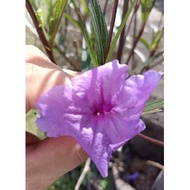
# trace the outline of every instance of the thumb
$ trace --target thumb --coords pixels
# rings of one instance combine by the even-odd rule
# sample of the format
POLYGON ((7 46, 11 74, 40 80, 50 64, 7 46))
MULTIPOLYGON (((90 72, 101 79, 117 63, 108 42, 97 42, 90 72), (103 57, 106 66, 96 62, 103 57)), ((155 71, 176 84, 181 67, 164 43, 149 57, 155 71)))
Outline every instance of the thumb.
POLYGON ((68 136, 56 138, 47 138, 39 143, 27 147, 26 171, 26 177, 28 189, 44 189, 51 185, 55 181, 68 172, 72 170, 87 159, 89 157, 86 153, 76 141, 76 140, 68 136))

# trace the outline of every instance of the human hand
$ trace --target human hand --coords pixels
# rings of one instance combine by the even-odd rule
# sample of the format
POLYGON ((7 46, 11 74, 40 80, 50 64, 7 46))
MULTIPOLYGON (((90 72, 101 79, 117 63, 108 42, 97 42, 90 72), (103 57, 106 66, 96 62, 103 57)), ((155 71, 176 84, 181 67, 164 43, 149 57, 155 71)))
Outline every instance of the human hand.
MULTIPOLYGON (((66 136, 55 138, 47 138, 41 141, 39 138, 30 133, 26 132, 26 190, 44 190, 49 186, 55 181, 68 172, 72 170, 88 158, 88 156, 78 143, 72 137, 66 136)), ((42 94, 52 87, 56 85, 70 83, 70 79, 79 73, 69 70, 62 70, 57 66, 52 63, 40 50, 33 46, 26 46, 26 112, 28 112, 31 108, 35 108, 36 103, 41 94, 42 94)))

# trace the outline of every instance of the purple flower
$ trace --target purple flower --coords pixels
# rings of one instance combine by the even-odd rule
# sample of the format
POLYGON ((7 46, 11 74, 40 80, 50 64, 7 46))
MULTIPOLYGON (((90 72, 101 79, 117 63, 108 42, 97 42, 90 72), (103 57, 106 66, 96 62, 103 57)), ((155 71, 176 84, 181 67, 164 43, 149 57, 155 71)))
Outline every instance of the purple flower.
POLYGON ((48 137, 57 137, 67 135, 73 136, 77 141, 90 156, 103 177, 108 176, 108 165, 112 155, 112 152, 115 151, 125 143, 146 128, 140 117, 146 103, 150 95, 161 79, 162 73, 154 71, 148 71, 143 74, 130 77, 126 80, 128 76, 128 67, 125 65, 119 64, 117 60, 114 60, 110 62, 86 72, 72 79, 71 85, 60 85, 54 87, 40 97, 39 101, 37 103, 37 107, 40 116, 37 120, 37 125, 42 131, 46 132, 48 137))

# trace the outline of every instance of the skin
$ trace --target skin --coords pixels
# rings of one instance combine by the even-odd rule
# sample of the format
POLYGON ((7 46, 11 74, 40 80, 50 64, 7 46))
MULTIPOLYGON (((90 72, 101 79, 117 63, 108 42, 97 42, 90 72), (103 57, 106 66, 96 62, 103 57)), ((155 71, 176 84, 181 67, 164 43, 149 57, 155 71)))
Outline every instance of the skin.
MULTIPOLYGON (((66 136, 61 137, 57 138, 47 138, 41 141, 39 138, 30 133, 26 132, 26 190, 44 190, 48 187, 55 181, 68 172, 74 169, 88 158, 88 156, 78 143, 72 137, 66 136)), ((62 70, 48 59, 47 56, 34 46, 28 46, 27 44, 26 49, 26 112, 28 112, 31 108, 35 108, 36 103, 40 95, 45 92, 52 87, 56 85, 63 84, 69 84, 71 78, 76 76, 79 73, 69 70, 62 70)))

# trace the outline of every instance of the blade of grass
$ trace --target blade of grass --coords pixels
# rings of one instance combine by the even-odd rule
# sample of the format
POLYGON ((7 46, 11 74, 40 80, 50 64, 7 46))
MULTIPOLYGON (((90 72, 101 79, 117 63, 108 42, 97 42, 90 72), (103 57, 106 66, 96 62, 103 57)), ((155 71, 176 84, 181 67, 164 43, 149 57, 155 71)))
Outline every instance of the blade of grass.
POLYGON ((109 50, 108 53, 106 60, 106 62, 109 62, 111 58, 111 56, 113 53, 113 51, 117 42, 118 39, 125 25, 128 20, 128 19, 138 0, 134 0, 131 5, 124 17, 120 26, 118 29, 118 30, 112 42, 109 50))

